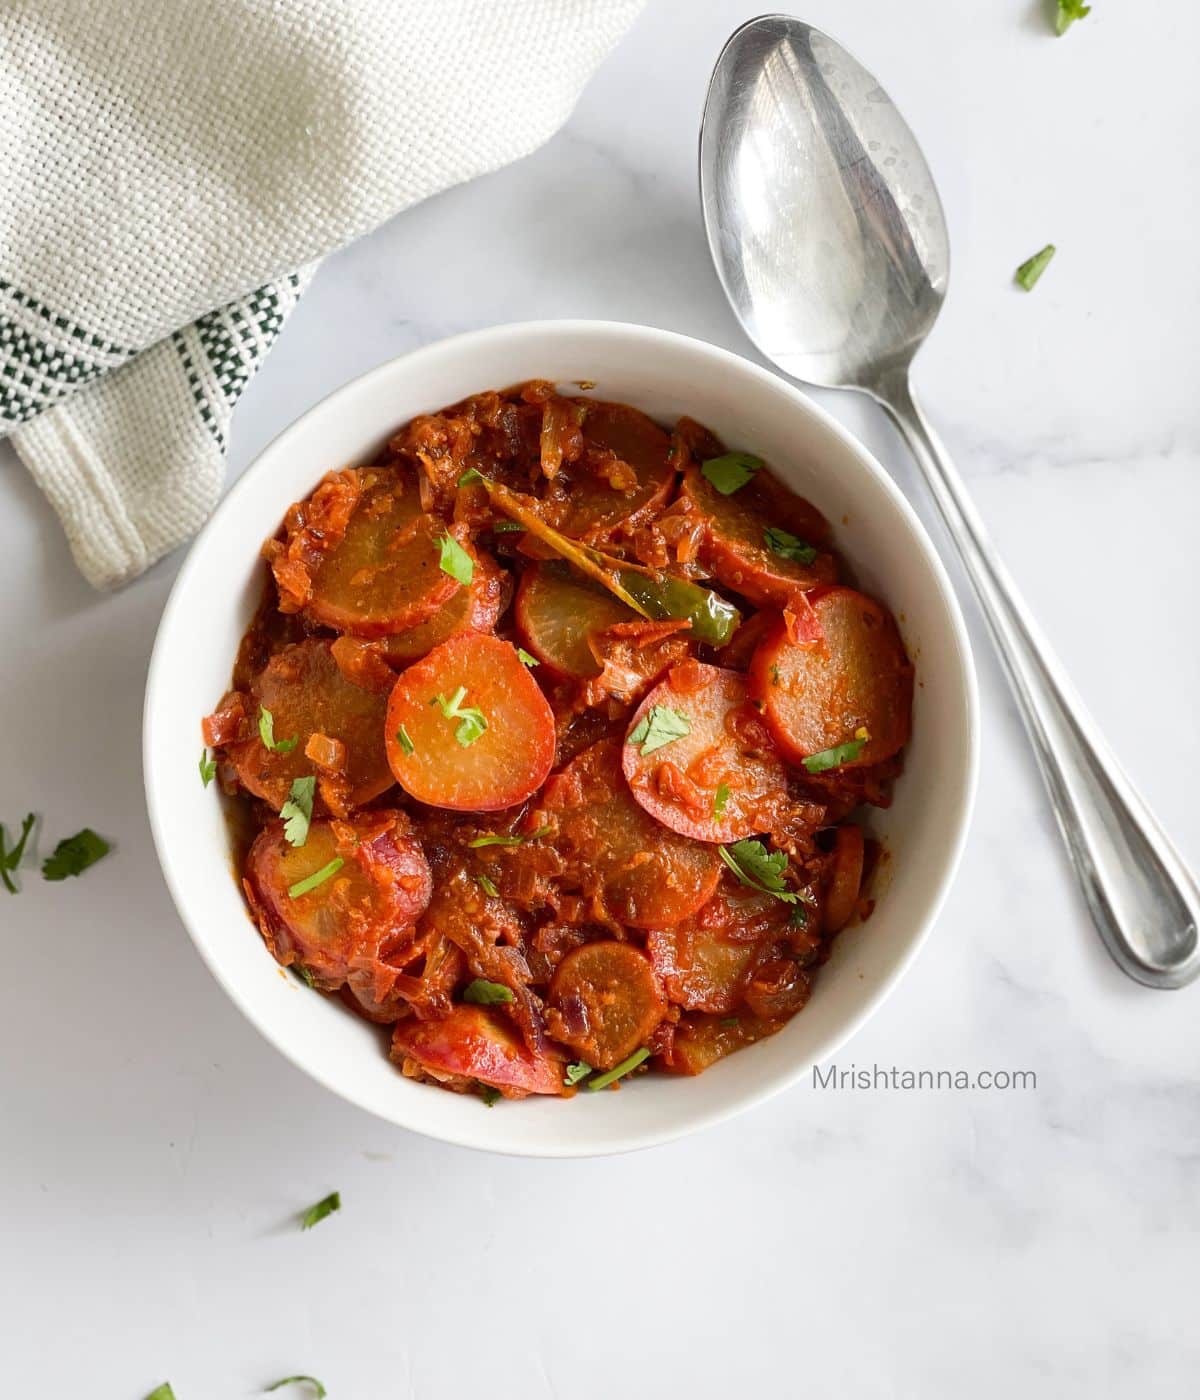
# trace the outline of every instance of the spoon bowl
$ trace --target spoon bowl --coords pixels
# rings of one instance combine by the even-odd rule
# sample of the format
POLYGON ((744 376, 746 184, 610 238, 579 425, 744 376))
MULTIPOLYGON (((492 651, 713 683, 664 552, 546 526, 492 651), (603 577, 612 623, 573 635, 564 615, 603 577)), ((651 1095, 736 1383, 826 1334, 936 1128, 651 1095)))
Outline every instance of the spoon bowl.
POLYGON ((707 100, 700 147, 701 197, 712 257, 730 303, 752 342, 786 373, 813 385, 872 390, 882 366, 906 365, 936 321, 946 293, 949 268, 948 231, 933 176, 913 134, 875 78, 845 50, 812 26, 776 14, 752 21, 732 35, 716 66, 707 100))
POLYGON ((911 360, 938 318, 948 282, 949 236, 933 178, 912 132, 876 79, 830 37, 797 19, 769 14, 736 30, 718 59, 705 105, 700 144, 701 201, 712 257, 732 308, 758 350, 788 376, 816 385, 865 391, 885 407, 912 451, 974 589, 1014 693, 1092 919, 1109 953, 1126 974, 1150 988, 1179 988, 1200 976, 1200 888, 1107 748, 996 554, 952 461, 915 399, 910 380, 911 360))

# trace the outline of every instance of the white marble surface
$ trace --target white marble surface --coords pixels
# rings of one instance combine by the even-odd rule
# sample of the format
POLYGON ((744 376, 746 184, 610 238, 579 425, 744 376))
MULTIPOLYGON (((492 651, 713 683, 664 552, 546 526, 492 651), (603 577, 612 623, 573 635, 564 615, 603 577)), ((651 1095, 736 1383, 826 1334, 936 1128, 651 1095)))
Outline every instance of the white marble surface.
MULTIPOLYGON (((1196 1319, 1199 992, 1150 993, 1122 979, 1099 949, 1072 885, 1017 721, 972 611, 987 726, 978 811, 959 881, 930 944, 900 990, 840 1058, 841 1065, 1035 1070, 1034 1092, 795 1092, 704 1136, 631 1158, 558 1164, 489 1158, 426 1141, 365 1117, 300 1076, 245 1025, 195 957, 159 878, 141 801, 140 694, 155 627, 178 558, 114 598, 94 597, 75 574, 51 513, 7 448, 0 449, 0 819, 37 808, 56 835, 90 822, 117 840, 119 852, 81 881, 0 896, 1 1318, 7 1395, 135 1400, 169 1377, 180 1400, 228 1400, 296 1370, 321 1375, 333 1400, 649 1396, 668 1387, 697 1395, 1165 1397, 1193 1392, 1200 1351, 1196 1319), (294 1230, 291 1214, 336 1186, 346 1208, 311 1234, 294 1230)), ((806 16, 834 31, 873 66, 917 128, 943 186, 956 247, 951 302, 919 368, 919 382, 1028 596, 1129 769, 1189 857, 1200 860, 1200 822, 1190 791, 1200 755, 1197 512, 1200 508, 1195 54, 1200 12, 1172 0, 1108 3, 1056 42, 1032 0, 974 6, 810 0, 806 16), (1051 238, 1061 253, 1032 297, 1011 288, 1012 267, 1051 238)), ((541 316, 606 316, 669 326, 749 353, 711 275, 696 208, 694 132, 710 65, 726 33, 756 10, 744 0, 655 0, 554 143, 519 166, 430 202, 329 262, 237 415, 232 473, 317 396, 387 357, 464 327, 541 316)), ((930 516, 897 442, 867 404, 827 395, 822 400, 870 445, 930 516)))

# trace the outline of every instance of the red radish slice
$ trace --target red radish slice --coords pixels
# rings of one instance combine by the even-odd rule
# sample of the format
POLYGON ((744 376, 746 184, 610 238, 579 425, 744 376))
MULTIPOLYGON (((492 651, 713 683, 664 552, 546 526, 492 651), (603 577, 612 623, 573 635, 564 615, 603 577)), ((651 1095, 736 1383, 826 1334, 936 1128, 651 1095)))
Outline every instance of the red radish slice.
POLYGON ((531 797, 548 776, 554 758, 555 724, 550 706, 512 644, 482 634, 464 633, 439 645, 399 676, 388 704, 386 726, 388 760, 399 783, 411 796, 430 805, 461 811, 492 811, 510 807, 531 797))
POLYGON ((666 1008, 654 971, 645 955, 629 943, 607 940, 589 943, 568 954, 559 965, 550 983, 546 1015, 547 1030, 553 1037, 572 1047, 593 1069, 610 1069, 642 1045, 664 1017, 666 1008))
POLYGON ((367 638, 393 634, 425 622, 463 586, 440 568, 441 542, 448 530, 441 518, 421 513, 418 491, 405 474, 389 472, 364 491, 350 516, 340 541, 319 558, 312 570, 312 593, 306 609, 311 617, 329 627, 367 638))
POLYGON ((347 805, 358 807, 385 791, 393 782, 382 740, 387 698, 351 682, 337 665, 328 640, 311 639, 280 650, 252 682, 245 703, 246 722, 253 735, 230 745, 227 752, 244 787, 279 810, 288 798, 292 780, 319 772, 304 750, 313 733, 344 744, 347 805), (257 726, 261 709, 271 712, 276 743, 297 740, 291 751, 267 750, 259 736, 257 726))
POLYGON ((425 655, 436 646, 456 635, 468 631, 488 633, 493 630, 501 612, 507 576, 494 565, 486 553, 468 547, 467 552, 475 562, 472 583, 467 587, 461 587, 427 619, 381 640, 378 645, 383 656, 395 667, 401 667, 425 655))
POLYGON ((784 754, 794 762, 853 740, 861 728, 870 736, 857 756, 839 765, 844 768, 874 765, 898 752, 909 738, 913 674, 893 618, 881 604, 852 589, 837 586, 810 599, 825 639, 824 646, 795 646, 782 623, 776 624, 757 649, 749 673, 750 694, 762 704, 763 717, 784 754))
POLYGON ((766 1021, 748 1012, 742 1012, 734 1017, 685 1012, 675 1030, 669 1051, 658 1061, 666 1069, 686 1075, 699 1075, 720 1059, 778 1030, 781 1023, 777 1021, 766 1021))
POLYGON ((677 476, 670 460, 671 438, 646 415, 627 405, 591 400, 577 400, 587 408, 583 424, 584 448, 582 460, 563 467, 556 481, 570 478, 567 490, 548 498, 548 522, 572 538, 597 537, 619 526, 629 528, 666 501, 677 476))
POLYGON ((766 831, 787 795, 786 771, 769 733, 747 698, 746 678, 740 673, 688 660, 673 668, 644 700, 631 721, 623 750, 623 770, 635 799, 651 816, 672 830, 700 841, 726 843, 766 831), (669 730, 686 728, 686 732, 659 745, 669 730))
POLYGON ((601 675, 601 668, 588 641, 615 624, 637 620, 635 613, 597 584, 576 573, 566 563, 550 562, 530 566, 522 577, 515 601, 515 617, 527 648, 561 678, 587 679, 601 675))
POLYGON ((788 935, 789 907, 770 896, 740 886, 733 888, 723 886, 695 917, 671 929, 652 930, 647 937, 647 952, 672 1002, 687 1009, 726 1015, 742 1002, 748 980, 757 967, 764 950, 788 935))
POLYGON ((508 1097, 523 1097, 528 1094, 561 1094, 564 1085, 562 1063, 531 1053, 505 1017, 481 1006, 458 1005, 444 1018, 433 1020, 405 1020, 395 1027, 390 1057, 404 1069, 411 1060, 437 1080, 460 1078, 499 1088, 508 1097))
MULTIPOLYGON (((718 492, 697 466, 687 470, 681 495, 706 523, 701 558, 721 583, 759 605, 783 607, 803 591, 835 578, 835 564, 827 550, 828 525, 817 510, 761 469, 751 481, 727 497, 718 492), (819 551, 811 562, 802 562, 774 550, 767 543, 765 532, 772 527, 819 551)), ((781 545, 787 543, 779 536, 773 536, 781 545)))
POLYGON ((848 923, 856 911, 863 877, 865 845, 862 829, 855 825, 849 824, 836 828, 829 879, 823 910, 824 931, 829 934, 836 933, 848 923))
POLYGON ((585 750, 547 784, 543 799, 547 819, 553 828, 550 839, 564 858, 567 878, 590 897, 599 915, 636 928, 669 927, 696 912, 714 892, 723 867, 716 850, 664 829, 634 801, 621 772, 619 743, 606 739, 585 750))
POLYGON ((283 822, 276 819, 263 828, 250 849, 245 866, 246 887, 265 942, 276 960, 286 966, 298 961, 324 990, 333 990, 344 984, 356 960, 378 957, 382 949, 410 930, 429 903, 432 887, 431 872, 406 816, 398 812, 373 812, 350 821, 315 820, 302 847, 293 847, 286 839, 283 822), (290 892, 340 860, 340 866, 311 889, 293 896, 290 892))

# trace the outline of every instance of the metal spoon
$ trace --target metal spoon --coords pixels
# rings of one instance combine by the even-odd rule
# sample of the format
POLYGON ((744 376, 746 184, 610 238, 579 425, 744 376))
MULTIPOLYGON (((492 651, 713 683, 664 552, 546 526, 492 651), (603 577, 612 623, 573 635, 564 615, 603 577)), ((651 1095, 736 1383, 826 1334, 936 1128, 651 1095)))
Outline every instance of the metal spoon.
POLYGON ((1200 888, 1106 747, 998 560, 955 468, 913 397, 909 366, 942 307, 948 278, 948 234, 935 184, 914 136, 874 77, 828 36, 796 19, 774 14, 753 20, 734 32, 719 58, 708 91, 700 142, 701 197, 710 247, 723 287, 746 332, 762 353, 787 375, 816 385, 860 390, 886 408, 915 456, 968 573, 1014 692, 1096 928, 1116 963, 1136 981, 1157 988, 1179 988, 1200 974, 1200 888))

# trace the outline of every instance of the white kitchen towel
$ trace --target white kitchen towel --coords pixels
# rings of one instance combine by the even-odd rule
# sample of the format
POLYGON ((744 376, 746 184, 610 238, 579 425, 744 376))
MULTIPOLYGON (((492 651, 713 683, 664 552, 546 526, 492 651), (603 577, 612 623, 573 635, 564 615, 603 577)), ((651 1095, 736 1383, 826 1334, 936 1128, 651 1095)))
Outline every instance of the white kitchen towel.
POLYGON ((133 577, 199 528, 219 498, 229 414, 322 255, 429 195, 528 154, 563 124, 590 74, 632 21, 642 0, 4 0, 0 5, 0 424, 61 517, 77 564, 95 587, 113 587, 133 577))

